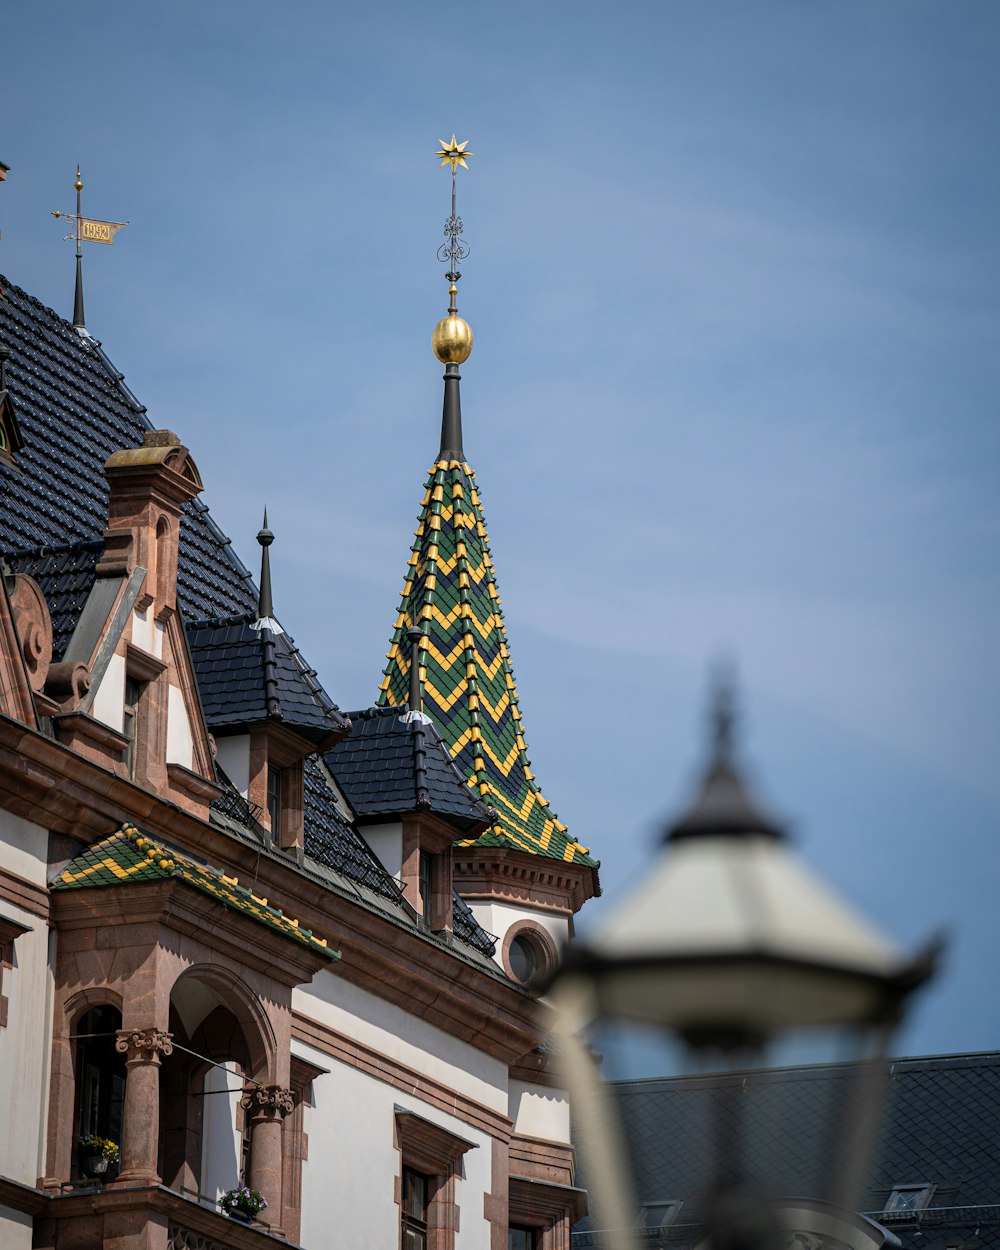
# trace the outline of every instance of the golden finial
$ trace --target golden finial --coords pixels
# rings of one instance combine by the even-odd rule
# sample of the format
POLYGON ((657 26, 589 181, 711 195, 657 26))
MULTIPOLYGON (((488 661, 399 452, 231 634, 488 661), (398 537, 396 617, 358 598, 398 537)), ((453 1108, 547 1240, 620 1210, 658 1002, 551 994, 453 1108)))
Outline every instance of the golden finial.
POLYGON ((78 163, 76 174, 76 179, 73 185, 75 190, 79 192, 83 189, 83 185, 80 167, 78 163))
POLYGON ((441 148, 434 154, 441 158, 441 167, 450 162, 453 174, 459 165, 468 170, 466 158, 474 156, 471 152, 466 151, 468 140, 458 144, 454 132, 449 144, 440 139, 441 148))
POLYGON ((449 144, 441 140, 441 146, 435 155, 441 158, 441 166, 451 165, 451 215, 446 221, 444 229, 446 241, 438 250, 438 259, 449 266, 445 276, 449 283, 449 306, 447 315, 436 326, 432 340, 433 349, 438 359, 447 366, 458 366, 467 360, 472 350, 473 334, 467 322, 457 314, 457 282, 462 278, 457 265, 468 257, 470 249, 462 238, 463 223, 456 210, 456 173, 458 166, 468 169, 465 158, 474 155, 467 151, 468 141, 458 143, 454 133, 449 144))

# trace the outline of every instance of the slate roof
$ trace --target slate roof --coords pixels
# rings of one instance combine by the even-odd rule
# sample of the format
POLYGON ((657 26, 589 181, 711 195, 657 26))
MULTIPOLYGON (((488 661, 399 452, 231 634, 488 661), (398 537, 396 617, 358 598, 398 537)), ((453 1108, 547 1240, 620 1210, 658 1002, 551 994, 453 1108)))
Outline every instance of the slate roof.
POLYGON ((430 721, 404 719, 405 710, 384 706, 350 713, 352 733, 325 753, 324 759, 359 821, 368 821, 423 808, 434 812, 466 834, 479 831, 490 819, 490 812, 458 772, 437 729, 430 721))
POLYGON ((234 728, 275 718, 318 744, 332 733, 346 729, 345 719, 317 681, 315 671, 309 668, 287 634, 255 628, 252 617, 245 616, 189 623, 186 630, 206 721, 211 729, 234 728), (280 709, 276 718, 269 706, 266 669, 268 640, 273 642, 275 694, 280 709))
POLYGON ((94 584, 96 564, 103 550, 103 540, 78 543, 58 548, 47 548, 40 551, 17 551, 6 554, 5 560, 11 571, 27 574, 37 582, 45 596, 53 627, 53 663, 62 660, 80 614, 94 584))
POLYGON ((473 471, 466 462, 439 458, 428 477, 380 693, 381 705, 407 704, 409 680, 408 627, 417 623, 426 632, 422 647, 424 709, 437 726, 460 771, 485 802, 497 810, 500 818, 493 828, 459 845, 504 846, 570 863, 597 868, 597 862, 558 819, 540 790, 530 766, 484 517, 473 471))
POLYGON ((311 757, 305 761, 304 780, 306 802, 309 815, 305 832, 305 851, 309 858, 341 872, 385 898, 397 902, 403 899, 402 891, 340 809, 323 773, 324 766, 319 757, 311 757))
MULTIPOLYGON (((0 533, 5 551, 37 552, 101 539, 107 524, 108 488, 103 465, 113 452, 141 445, 144 433, 153 425, 95 339, 83 337, 56 314, 0 275, 0 341, 11 349, 7 368, 8 388, 15 397, 24 446, 18 454, 16 467, 0 457, 0 533)), ((178 594, 184 614, 191 619, 252 613, 257 603, 251 576, 211 518, 205 505, 196 500, 185 506, 181 524, 178 594)))
MULTIPOLYGON (((613 1083, 633 1166, 638 1202, 684 1201, 680 1220, 686 1225, 699 1218, 698 1201, 712 1175, 712 1124, 719 1115, 744 1135, 743 1165, 751 1181, 776 1196, 833 1200, 829 1167, 830 1144, 817 1127, 834 1120, 847 1104, 851 1065, 826 1065, 712 1076, 613 1083)), ((937 1247, 1000 1247, 1000 1052, 895 1060, 890 1066, 878 1143, 866 1179, 859 1209, 891 1229, 908 1247, 933 1250, 937 1247), (929 1205, 923 1212, 887 1213, 883 1211, 893 1187, 926 1183, 934 1186, 929 1205)), ((593 1237, 576 1237, 576 1245, 598 1244, 593 1237)), ((680 1227, 673 1239, 684 1240, 680 1227)))
POLYGON ((333 959, 338 959, 340 954, 329 947, 326 939, 319 937, 248 888, 240 885, 237 877, 226 876, 221 870, 197 863, 182 853, 162 846, 133 826, 123 826, 120 830, 88 848, 64 867, 49 887, 54 891, 75 890, 125 885, 134 886, 156 881, 180 879, 193 888, 209 895, 229 909, 237 912, 297 943, 333 959))
MULTIPOLYGON (((68 322, 0 275, 0 344, 10 349, 6 378, 24 441, 15 466, 0 456, 0 555, 13 570, 27 573, 39 581, 53 617, 54 660, 62 657, 94 579, 94 567, 102 550, 108 510, 108 486, 103 467, 111 453, 140 445, 153 424, 95 338, 81 336, 68 322)), ((259 597, 252 578, 200 499, 184 506, 179 539, 178 598, 186 620, 204 623, 256 617, 259 597)), ((400 903, 400 890, 337 806, 323 775, 323 765, 315 757, 305 760, 305 849, 307 858, 337 872, 388 903, 400 903)), ((332 703, 288 638, 278 666, 295 693, 289 704, 313 719, 332 703)), ((233 802, 232 787, 212 807, 216 822, 254 834, 253 814, 233 802)), ((473 921, 460 931, 456 917, 456 933, 478 951, 491 940, 473 921)))

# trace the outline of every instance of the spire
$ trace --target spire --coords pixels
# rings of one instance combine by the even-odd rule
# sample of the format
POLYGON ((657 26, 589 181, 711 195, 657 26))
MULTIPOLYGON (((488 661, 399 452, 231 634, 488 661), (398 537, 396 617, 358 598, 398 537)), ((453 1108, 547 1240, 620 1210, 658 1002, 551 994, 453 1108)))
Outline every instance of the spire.
POLYGON ((82 260, 82 242, 86 240, 111 246, 119 229, 130 223, 87 218, 82 216, 82 193, 83 185, 80 167, 78 164, 74 186, 76 193, 76 214, 65 214, 55 209, 52 214, 56 219, 64 218, 72 224, 72 231, 65 238, 76 242, 76 276, 73 318, 73 325, 82 336, 90 338, 85 323, 82 260))
POLYGON ((269 552, 269 548, 275 537, 268 527, 266 506, 264 510, 262 527, 257 536, 257 540, 262 549, 259 598, 258 603, 258 622, 273 623, 273 608, 269 552))
POLYGON ((74 186, 76 193, 76 276, 74 302, 73 324, 75 328, 82 331, 86 329, 85 321, 83 286, 81 220, 81 197, 83 186, 80 167, 78 164, 74 186))
POLYGON ((434 351, 446 367, 440 452, 427 480, 379 698, 381 705, 412 707, 418 697, 424 713, 434 722, 457 767, 479 797, 497 813, 495 826, 478 838, 458 844, 506 848, 594 870, 598 864, 557 818, 537 784, 528 755, 484 515, 473 470, 465 460, 462 438, 458 369, 472 351, 472 332, 457 313, 458 265, 468 254, 455 204, 455 171, 470 154, 454 138, 436 154, 452 167, 452 212, 445 225, 446 241, 437 256, 448 263, 449 310, 434 332, 434 351), (419 654, 413 648, 414 634, 421 639, 419 654))
POLYGON ((761 812, 734 760, 733 750, 734 728, 734 681, 729 673, 723 672, 716 675, 710 715, 712 738, 710 758, 692 806, 685 816, 667 831, 666 838, 671 841, 710 836, 761 836, 782 840, 786 835, 781 827, 761 812))
POLYGON ((463 223, 457 212, 456 191, 457 167, 469 169, 465 159, 474 155, 467 151, 468 141, 458 144, 454 133, 450 143, 443 141, 436 155, 441 158, 441 165, 451 165, 451 214, 446 220, 444 230, 446 241, 438 250, 438 259, 450 266, 445 276, 449 283, 449 305, 447 314, 436 326, 432 340, 435 354, 446 367, 439 459, 464 461, 461 412, 459 366, 469 358, 473 344, 473 333, 467 322, 458 315, 457 303, 458 283, 462 276, 457 265, 468 257, 471 250, 462 237, 463 223))

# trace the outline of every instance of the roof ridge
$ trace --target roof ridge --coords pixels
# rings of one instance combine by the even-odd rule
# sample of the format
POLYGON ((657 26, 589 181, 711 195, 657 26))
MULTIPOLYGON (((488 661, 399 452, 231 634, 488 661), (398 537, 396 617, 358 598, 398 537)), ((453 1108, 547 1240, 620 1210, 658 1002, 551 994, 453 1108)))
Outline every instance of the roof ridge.
POLYGON ((401 716, 405 714, 406 708, 396 705, 377 705, 367 708, 343 713, 352 720, 356 719, 360 721, 376 719, 393 715, 401 716))
POLYGON ((95 552, 103 550, 105 543, 103 539, 88 539, 66 544, 59 544, 53 545, 43 544, 39 547, 25 547, 3 552, 5 556, 14 559, 29 558, 27 557, 41 558, 78 552, 95 552))
POLYGON ((185 629, 189 632, 199 629, 218 629, 230 627, 240 624, 252 624, 255 619, 255 613, 241 613, 227 616, 211 617, 188 621, 185 621, 185 629))

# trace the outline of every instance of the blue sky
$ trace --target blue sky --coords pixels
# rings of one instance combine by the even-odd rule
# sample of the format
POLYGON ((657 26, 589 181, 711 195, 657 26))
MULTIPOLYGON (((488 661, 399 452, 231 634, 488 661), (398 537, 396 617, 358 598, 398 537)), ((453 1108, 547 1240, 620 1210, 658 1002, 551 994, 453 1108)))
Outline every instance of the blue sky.
POLYGON ((377 688, 425 472, 437 448, 441 383, 429 336, 447 301, 438 248, 449 183, 431 153, 454 130, 477 154, 459 189, 468 240, 460 306, 477 334, 463 382, 466 448, 482 489, 534 769, 559 814, 600 857, 609 900, 643 867, 657 830, 684 799, 701 751, 707 671, 719 654, 735 656, 741 674, 744 754, 773 806, 790 819, 805 857, 910 946, 944 926, 952 937, 947 969, 918 1005, 900 1048, 915 1054, 996 1047, 1000 1038, 997 975, 1000 809, 997 630, 1000 181, 996 158, 1000 13, 991 2, 519 3, 434 10, 412 4, 105 4, 89 12, 62 1, 20 7, 5 19, 1 157, 13 168, 0 193, 0 271, 65 314, 72 308, 72 250, 49 211, 71 209, 74 165, 83 164, 87 214, 132 221, 113 249, 90 247, 85 258, 88 323, 159 425, 175 429, 194 451, 216 519, 252 567, 262 504, 269 507, 277 611, 342 707, 367 704, 377 688))

